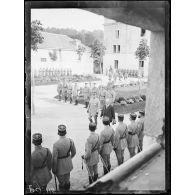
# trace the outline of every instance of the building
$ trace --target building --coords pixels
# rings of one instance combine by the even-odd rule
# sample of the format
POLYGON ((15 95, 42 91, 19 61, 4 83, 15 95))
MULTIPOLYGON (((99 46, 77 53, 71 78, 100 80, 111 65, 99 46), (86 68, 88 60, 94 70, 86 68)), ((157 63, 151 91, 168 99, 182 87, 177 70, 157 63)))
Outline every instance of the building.
POLYGON ((45 68, 64 69, 70 70, 71 69, 73 74, 89 74, 93 73, 93 60, 90 56, 90 48, 82 44, 79 40, 73 39, 65 35, 56 34, 44 32, 42 32, 43 39, 44 37, 43 43, 38 45, 38 50, 36 51, 32 51, 31 49, 31 64, 34 70, 37 71, 41 68, 45 68), (84 47, 85 51, 81 57, 79 61, 79 57, 76 51, 79 45, 84 47))
POLYGON ((104 44, 106 48, 105 55, 103 59, 104 72, 110 68, 111 66, 114 70, 118 69, 122 69, 139 70, 139 66, 140 66, 142 71, 144 71, 144 76, 148 76, 148 67, 149 59, 143 62, 139 62, 139 60, 135 58, 135 52, 142 38, 147 39, 147 42, 149 46, 150 40, 150 32, 140 28, 122 23, 109 19, 105 18, 104 23, 104 44))

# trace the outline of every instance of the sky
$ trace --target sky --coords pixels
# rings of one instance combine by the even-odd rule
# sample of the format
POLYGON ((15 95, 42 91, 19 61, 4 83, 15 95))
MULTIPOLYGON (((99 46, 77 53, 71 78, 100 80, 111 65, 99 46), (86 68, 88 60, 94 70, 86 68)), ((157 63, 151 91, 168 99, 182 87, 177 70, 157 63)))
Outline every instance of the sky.
POLYGON ((73 28, 80 31, 80 30, 84 29, 85 30, 92 31, 96 29, 103 30, 104 17, 81 9, 71 9, 65 8, 67 9, 31 9, 31 20, 36 20, 34 19, 40 20, 43 25, 44 28, 50 27, 63 28, 73 28))

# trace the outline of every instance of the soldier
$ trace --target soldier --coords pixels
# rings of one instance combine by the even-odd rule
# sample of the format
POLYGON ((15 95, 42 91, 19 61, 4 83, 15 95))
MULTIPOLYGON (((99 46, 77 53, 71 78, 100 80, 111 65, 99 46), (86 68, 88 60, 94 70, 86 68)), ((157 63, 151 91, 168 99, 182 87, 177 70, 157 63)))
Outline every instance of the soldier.
POLYGON ((106 90, 102 87, 104 86, 100 85, 99 95, 100 105, 100 109, 102 110, 105 104, 106 90))
POLYGON ((102 159, 104 175, 108 173, 109 172, 111 168, 110 159, 110 153, 111 153, 113 149, 114 139, 114 131, 112 127, 110 126, 110 122, 109 118, 105 116, 103 119, 104 129, 101 131, 100 136, 100 154, 102 159))
POLYGON ((92 96, 89 103, 88 108, 89 118, 90 122, 93 122, 92 118, 93 116, 96 125, 97 125, 97 121, 98 113, 100 108, 100 104, 99 100, 96 96, 96 93, 94 92, 93 91, 92 96))
POLYGON ((135 113, 131 113, 130 116, 131 125, 130 123, 128 126, 128 136, 127 140, 128 148, 130 155, 130 157, 133 157, 135 154, 135 149, 138 145, 139 147, 139 140, 137 134, 137 123, 135 122, 137 115, 135 113))
POLYGON ((111 83, 110 83, 107 88, 106 95, 106 99, 110 99, 111 104, 113 105, 113 104, 115 100, 116 94, 114 90, 114 85, 111 83))
POLYGON ((91 133, 87 139, 85 146, 85 155, 82 155, 82 157, 85 161, 86 162, 86 166, 88 166, 89 181, 89 185, 90 184, 96 181, 98 177, 98 169, 99 155, 100 143, 99 136, 96 132, 95 134, 96 126, 96 124, 94 123, 90 123, 89 125, 89 129, 91 133))
POLYGON ((73 105, 78 105, 78 87, 76 82, 73 88, 72 94, 73 98, 73 101, 76 103, 73 105))
POLYGON ((91 93, 94 93, 95 91, 97 97, 98 95, 98 88, 96 87, 96 83, 93 83, 94 86, 93 87, 91 90, 91 93))
POLYGON ((109 122, 113 124, 116 124, 115 117, 115 112, 114 108, 111 104, 109 99, 106 99, 106 102, 104 106, 103 107, 100 117, 105 117, 106 115, 109 119, 109 122))
POLYGON ((143 148, 143 144, 144 132, 144 122, 145 112, 146 111, 143 110, 139 111, 139 114, 140 118, 137 123, 137 129, 138 127, 137 131, 138 133, 139 143, 138 152, 141 152, 143 148))
POLYGON ((39 186, 41 190, 41 192, 46 192, 46 189, 47 185, 52 178, 51 172, 52 160, 52 155, 49 149, 41 146, 42 140, 42 136, 40 133, 36 133, 31 137, 33 138, 32 142, 35 146, 35 150, 32 152, 31 157, 31 180, 34 186, 35 184, 39 186))
POLYGON ((124 161, 124 151, 127 146, 127 139, 128 133, 127 126, 124 122, 123 124, 124 116, 123 114, 119 114, 118 117, 118 121, 119 123, 115 131, 114 142, 114 151, 115 151, 118 163, 118 165, 122 164, 124 161))
POLYGON ((71 104, 72 102, 72 82, 70 80, 68 87, 68 97, 71 104))
POLYGON ((62 91, 62 96, 64 97, 65 103, 67 101, 68 95, 68 86, 65 79, 64 79, 62 91))
POLYGON ((76 153, 76 149, 74 143, 72 139, 66 137, 66 126, 64 125, 59 125, 58 127, 58 131, 59 139, 58 141, 54 143, 53 148, 52 168, 52 172, 57 176, 59 183, 59 190, 62 191, 69 191, 70 187, 70 172, 71 172, 73 168, 72 159, 75 155, 76 153))
POLYGON ((63 85, 61 81, 59 80, 57 87, 58 97, 59 97, 59 101, 61 101, 62 95, 62 87, 63 85))
POLYGON ((83 93, 84 97, 85 107, 83 108, 87 108, 89 103, 90 95, 90 89, 87 85, 87 83, 85 83, 85 88, 84 86, 83 93))

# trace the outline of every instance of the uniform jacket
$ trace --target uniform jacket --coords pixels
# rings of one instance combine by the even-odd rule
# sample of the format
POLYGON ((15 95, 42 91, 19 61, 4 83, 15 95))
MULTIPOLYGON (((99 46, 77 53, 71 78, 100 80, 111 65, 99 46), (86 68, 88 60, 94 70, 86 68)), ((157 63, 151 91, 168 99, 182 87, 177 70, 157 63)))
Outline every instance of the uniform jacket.
POLYGON ((72 95, 75 96, 79 95, 78 94, 78 90, 79 92, 78 87, 79 86, 74 86, 72 91, 72 95))
POLYGON ((89 115, 91 116, 95 116, 98 111, 99 111, 100 107, 100 103, 98 98, 91 98, 89 102, 88 111, 89 111, 89 115))
POLYGON ((112 127, 108 126, 106 126, 102 132, 101 130, 100 137, 100 154, 109 154, 111 153, 113 149, 114 139, 114 131, 112 127))
POLYGON ((62 89, 63 85, 62 87, 62 83, 58 83, 57 90, 58 93, 61 93, 62 89))
POLYGON ((133 121, 132 120, 130 125, 128 125, 128 133, 132 133, 130 134, 128 134, 127 143, 129 148, 138 146, 139 144, 139 140, 137 134, 137 122, 133 121), (132 134, 134 135, 131 135, 132 134))
POLYGON ((127 146, 128 131, 127 126, 125 123, 121 122, 120 122, 116 128, 115 132, 114 141, 114 148, 116 148, 118 150, 124 150, 127 146))
POLYGON ((139 140, 142 140, 144 136, 144 118, 143 117, 141 118, 137 121, 137 128, 138 136, 139 140))
POLYGON ((69 95, 72 94, 72 85, 73 84, 69 83, 68 88, 68 93, 69 95))
POLYGON ((36 146, 34 151, 32 152, 31 157, 31 179, 34 184, 34 182, 36 183, 40 186, 45 186, 48 184, 52 177, 50 170, 51 171, 52 156, 50 150, 45 148, 41 146, 36 146))
POLYGON ((110 104, 107 108, 106 105, 104 105, 100 116, 102 117, 106 116, 109 117, 111 123, 114 118, 115 120, 115 114, 114 107, 111 105, 110 104))
POLYGON ((65 174, 70 173, 70 172, 73 168, 72 159, 75 155, 76 153, 76 149, 74 143, 71 139, 64 137, 60 137, 58 141, 53 145, 53 152, 52 165, 52 169, 53 173, 57 175, 61 175, 65 174), (66 156, 67 156, 68 152, 69 151, 70 151, 70 155, 68 157, 60 159, 61 157, 66 156))
POLYGON ((99 135, 94 132, 91 132, 85 144, 85 159, 88 166, 92 166, 98 164, 99 160, 99 156, 100 144, 100 140, 99 135))
POLYGON ((88 87, 84 87, 83 92, 85 102, 87 100, 89 100, 90 96, 90 88, 88 87))

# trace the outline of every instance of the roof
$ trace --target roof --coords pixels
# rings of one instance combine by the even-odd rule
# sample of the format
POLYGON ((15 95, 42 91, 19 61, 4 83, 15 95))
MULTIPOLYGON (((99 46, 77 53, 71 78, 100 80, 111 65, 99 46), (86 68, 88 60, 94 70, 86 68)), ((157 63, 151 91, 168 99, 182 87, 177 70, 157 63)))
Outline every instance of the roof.
POLYGON ((40 49, 53 49, 70 50, 75 50, 76 48, 76 40, 73 39, 65 35, 56 34, 52 33, 45 32, 41 32, 43 37, 44 37, 43 43, 39 44, 38 47, 40 49))

